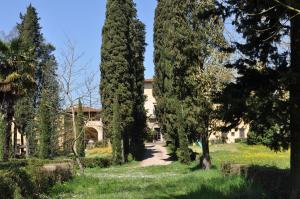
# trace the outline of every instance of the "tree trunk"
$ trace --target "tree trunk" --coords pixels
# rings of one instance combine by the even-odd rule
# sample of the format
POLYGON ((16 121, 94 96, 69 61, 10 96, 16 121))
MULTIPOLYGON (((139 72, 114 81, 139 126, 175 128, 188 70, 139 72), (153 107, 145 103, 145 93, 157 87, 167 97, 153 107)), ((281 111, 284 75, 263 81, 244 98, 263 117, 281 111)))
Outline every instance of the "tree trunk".
POLYGON ((209 130, 208 132, 209 124, 207 119, 205 126, 206 126, 206 130, 204 131, 206 131, 202 136, 202 141, 201 139, 202 145, 202 155, 200 159, 200 164, 201 168, 206 169, 210 169, 211 167, 211 161, 209 151, 209 130))
POLYGON ((30 156, 30 148, 28 136, 27 134, 26 139, 26 158, 29 158, 30 156))
POLYGON ((22 147, 21 150, 21 156, 24 152, 24 147, 23 149, 24 141, 24 136, 22 132, 21 137, 21 143, 22 147))
MULTIPOLYGON (((80 169, 81 176, 82 175, 84 175, 84 168, 82 164, 78 155, 76 145, 78 137, 77 136, 77 131, 75 115, 75 109, 73 105, 72 106, 72 122, 73 128, 74 140, 72 148, 73 153, 76 161, 80 169)), ((79 135, 80 137, 80 132, 79 135)))
POLYGON ((291 127, 291 150, 290 163, 291 171, 290 169, 291 179, 290 181, 291 185, 291 194, 290 199, 300 199, 300 15, 294 17, 291 21, 291 71, 293 76, 292 81, 290 93, 290 103, 291 119, 290 123, 291 127))
POLYGON ((18 152, 17 139, 17 135, 18 129, 17 131, 17 127, 14 123, 14 128, 13 141, 14 153, 14 157, 17 157, 18 152))
POLYGON ((10 155, 11 141, 11 127, 13 116, 13 107, 9 105, 7 108, 7 112, 5 116, 6 127, 5 128, 5 133, 3 153, 3 161, 8 161, 10 155))

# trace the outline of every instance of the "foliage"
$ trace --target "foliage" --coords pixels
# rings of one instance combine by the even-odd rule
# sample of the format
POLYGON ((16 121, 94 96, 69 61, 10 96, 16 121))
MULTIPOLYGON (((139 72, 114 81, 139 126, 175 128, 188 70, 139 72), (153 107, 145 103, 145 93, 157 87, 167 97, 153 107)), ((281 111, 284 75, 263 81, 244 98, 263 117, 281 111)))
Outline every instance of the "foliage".
POLYGON ((112 161, 112 157, 110 156, 105 156, 107 157, 103 157, 87 158, 83 158, 81 159, 82 163, 85 168, 93 168, 97 167, 102 168, 110 167, 111 166, 113 162, 112 161))
POLYGON ((3 150, 5 139, 5 128, 6 126, 4 122, 4 118, 2 113, 0 113, 0 157, 3 157, 3 150))
MULTIPOLYGON (((0 197, 9 199, 12 198, 37 198, 41 193, 45 192, 52 186, 56 183, 59 182, 65 181, 70 179, 72 175, 71 171, 63 170, 57 170, 49 172, 42 169, 41 168, 44 164, 57 162, 57 161, 46 161, 36 160, 24 161, 26 160, 1 163, 0 164, 1 169, 0 174, 0 197)), ((61 162, 65 161, 58 161, 61 162)))
POLYGON ((0 102, 1 100, 0 109, 1 113, 3 114, 6 127, 5 130, 4 146, 3 148, 2 159, 7 161, 9 157, 10 153, 11 139, 11 125, 13 120, 14 110, 14 106, 18 98, 25 95, 29 93, 34 86, 34 61, 30 57, 30 50, 26 51, 21 48, 21 44, 20 39, 15 39, 6 44, 0 41, 0 102))
MULTIPOLYGON (((179 1, 161 0, 157 4, 154 33, 154 43, 155 49, 154 56, 155 70, 154 95, 157 100, 157 105, 156 114, 161 127, 167 141, 170 145, 173 155, 180 146, 179 135, 173 132, 179 132, 176 126, 176 105, 179 103, 185 107, 187 113, 185 117, 184 130, 190 142, 200 138, 206 143, 209 136, 208 130, 212 120, 216 118, 216 111, 214 110, 213 103, 225 86, 233 78, 230 70, 223 68, 224 61, 229 54, 220 51, 227 47, 223 34, 223 22, 216 16, 209 18, 204 17, 206 12, 215 12, 216 8, 212 1, 201 2, 197 1, 179 1)), ((209 154, 208 147, 206 154, 209 154)))
POLYGON ((43 159, 46 159, 51 157, 51 151, 52 147, 51 144, 52 137, 51 133, 51 121, 49 120, 48 115, 50 107, 47 102, 48 102, 45 96, 45 92, 44 90, 41 97, 42 99, 40 103, 39 112, 39 124, 40 136, 39 153, 39 157, 43 159))
POLYGON ((188 146, 188 138, 186 134, 185 133, 184 122, 185 124, 184 117, 184 111, 182 105, 179 109, 178 107, 177 116, 178 120, 177 124, 178 124, 177 132, 178 130, 179 147, 178 151, 178 155, 177 155, 180 162, 187 164, 190 163, 191 159, 190 158, 191 155, 188 146))
POLYGON ((79 157, 84 157, 85 155, 85 140, 84 123, 84 117, 82 109, 82 105, 81 100, 79 100, 78 105, 78 111, 76 116, 77 122, 76 121, 77 134, 79 134, 75 137, 79 137, 78 138, 76 142, 76 149, 79 157))
MULTIPOLYGON (((265 0, 257 2, 253 1, 247 1, 227 0, 223 5, 222 12, 227 9, 227 14, 234 17, 232 23, 243 37, 242 41, 237 41, 234 46, 241 56, 228 65, 237 69, 239 76, 236 82, 228 89, 227 98, 224 108, 229 109, 228 120, 235 124, 242 118, 253 125, 253 132, 259 133, 268 139, 267 145, 275 150, 285 150, 291 145, 291 194, 290 198, 299 198, 300 194, 300 144, 299 146, 300 137, 299 133, 300 129, 299 123, 300 113, 299 89, 300 85, 299 74, 300 58, 300 32, 298 28, 300 24, 300 17, 298 12, 294 10, 290 10, 285 4, 278 1, 269 1, 265 0), (239 100, 230 101, 233 97, 239 100)), ((299 3, 291 0, 288 4, 292 7, 299 8, 299 3)))
POLYGON ((118 97, 116 97, 113 107, 113 129, 112 140, 113 158, 113 163, 116 164, 120 164, 124 163, 124 141, 122 137, 121 125, 120 116, 120 107, 118 99, 118 97))
POLYGON ((102 33, 101 64, 100 68, 101 72, 101 79, 100 90, 102 105, 102 117, 104 126, 104 130, 106 139, 112 138, 113 124, 113 106, 116 92, 119 91, 120 115, 120 129, 123 141, 124 159, 127 160, 128 153, 132 153, 137 159, 140 154, 141 149, 143 149, 143 143, 146 120, 145 112, 143 104, 144 102, 143 89, 144 75, 143 77, 144 68, 143 63, 145 47, 145 26, 137 18, 135 5, 132 0, 119 1, 117 0, 109 0, 107 3, 106 18, 102 33))
POLYGON ((104 141, 102 139, 101 141, 97 141, 95 144, 96 149, 98 147, 102 148, 100 147, 107 147, 108 144, 104 141))

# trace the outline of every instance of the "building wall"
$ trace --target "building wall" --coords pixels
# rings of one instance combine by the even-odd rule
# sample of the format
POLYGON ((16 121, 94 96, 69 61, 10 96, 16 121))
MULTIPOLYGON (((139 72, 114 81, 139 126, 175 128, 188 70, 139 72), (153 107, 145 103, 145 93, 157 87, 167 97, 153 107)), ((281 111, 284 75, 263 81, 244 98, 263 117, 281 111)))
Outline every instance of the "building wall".
POLYGON ((155 118, 155 107, 156 101, 153 95, 153 83, 149 83, 147 81, 144 85, 144 95, 146 96, 145 107, 145 108, 147 112, 147 117, 154 118, 155 118))
MULTIPOLYGON (((153 95, 153 81, 151 80, 146 80, 144 86, 144 95, 146 96, 145 109, 147 110, 148 122, 147 121, 148 126, 151 130, 158 129, 159 125, 155 119, 155 107, 156 101, 153 95)), ((210 136, 209 140, 213 142, 214 141, 224 140, 227 143, 234 143, 236 138, 237 139, 242 138, 247 138, 247 137, 249 130, 249 125, 242 122, 241 122, 239 126, 236 128, 232 129, 228 132, 222 133, 223 132, 213 131, 210 136)), ((217 121, 216 120, 215 125, 220 127, 220 126, 225 124, 221 121, 217 121)), ((215 106, 218 107, 218 105, 215 106)))

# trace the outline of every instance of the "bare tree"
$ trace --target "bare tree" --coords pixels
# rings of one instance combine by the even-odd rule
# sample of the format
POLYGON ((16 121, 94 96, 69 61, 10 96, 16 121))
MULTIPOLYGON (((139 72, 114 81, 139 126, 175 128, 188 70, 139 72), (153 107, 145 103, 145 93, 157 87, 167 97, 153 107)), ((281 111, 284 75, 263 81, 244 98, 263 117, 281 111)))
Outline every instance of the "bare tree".
MULTIPOLYGON (((74 138, 72 142, 72 150, 73 154, 82 174, 84 174, 84 168, 81 162, 78 154, 76 148, 76 143, 79 138, 84 132, 84 128, 81 132, 77 132, 76 115, 77 110, 76 109, 76 104, 79 99, 84 99, 88 97, 90 100, 90 106, 92 106, 92 95, 97 87, 93 85, 94 80, 94 76, 87 77, 84 83, 81 82, 82 76, 86 64, 82 65, 81 66, 80 62, 83 56, 83 53, 77 54, 75 45, 72 41, 68 39, 66 43, 66 48, 62 54, 62 59, 60 79, 61 90, 64 103, 64 108, 70 110, 70 113, 66 112, 65 114, 70 114, 71 116, 72 130, 74 138)), ((92 117, 88 117, 85 121, 84 127, 85 126, 92 117)))

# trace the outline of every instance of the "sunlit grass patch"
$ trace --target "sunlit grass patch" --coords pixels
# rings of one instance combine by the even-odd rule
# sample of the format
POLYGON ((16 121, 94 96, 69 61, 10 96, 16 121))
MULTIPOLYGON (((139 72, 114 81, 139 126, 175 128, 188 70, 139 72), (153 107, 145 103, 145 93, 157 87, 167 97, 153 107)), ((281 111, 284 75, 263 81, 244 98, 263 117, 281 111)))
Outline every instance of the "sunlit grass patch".
MULTIPOLYGON (((98 168, 86 169, 85 176, 77 176, 72 181, 62 184, 57 184, 52 190, 50 194, 50 198, 61 198, 66 199, 71 198, 94 199, 108 199, 112 198, 129 199, 146 199, 159 198, 165 199, 169 198, 190 199, 196 198, 215 199, 223 198, 226 199, 241 198, 246 199, 251 198, 268 198, 263 190, 257 184, 249 182, 243 178, 238 176, 224 176, 219 169, 222 162, 229 162, 243 164, 248 164, 261 166, 268 165, 280 168, 289 168, 289 151, 276 153, 263 146, 249 146, 245 144, 220 144, 218 145, 210 145, 212 162, 216 168, 208 171, 198 169, 198 160, 189 165, 183 165, 177 162, 171 164, 166 166, 161 166, 139 167, 139 162, 134 162, 121 166, 115 166, 107 168, 98 168)), ((101 149, 101 152, 106 151, 101 149)))
POLYGON ((90 149, 89 148, 86 152, 86 156, 89 157, 99 157, 108 155, 112 154, 112 148, 108 146, 109 147, 101 147, 90 149))

